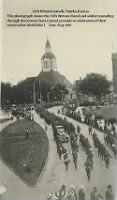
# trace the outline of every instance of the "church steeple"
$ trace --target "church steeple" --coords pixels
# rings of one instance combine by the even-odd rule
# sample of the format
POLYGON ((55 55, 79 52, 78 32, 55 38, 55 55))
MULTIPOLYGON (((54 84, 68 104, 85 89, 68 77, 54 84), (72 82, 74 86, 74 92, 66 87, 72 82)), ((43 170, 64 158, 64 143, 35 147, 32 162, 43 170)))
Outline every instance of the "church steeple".
POLYGON ((49 39, 47 38, 45 49, 45 52, 51 52, 51 45, 49 39))
POLYGON ((56 63, 56 58, 54 54, 52 52, 51 45, 49 40, 48 37, 46 43, 45 48, 45 52, 42 57, 41 60, 42 66, 42 70, 43 72, 56 71, 57 70, 56 63))

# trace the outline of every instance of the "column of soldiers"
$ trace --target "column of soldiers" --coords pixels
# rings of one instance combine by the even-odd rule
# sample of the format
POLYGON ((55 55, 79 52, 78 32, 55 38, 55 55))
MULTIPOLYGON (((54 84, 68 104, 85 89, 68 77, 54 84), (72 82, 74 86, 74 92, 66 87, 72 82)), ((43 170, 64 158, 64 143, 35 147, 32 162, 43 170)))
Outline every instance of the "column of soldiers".
MULTIPOLYGON (((73 161, 76 170, 77 168, 77 162, 78 158, 79 146, 78 138, 79 136, 79 140, 82 146, 84 151, 86 152, 87 156, 87 158, 85 164, 84 164, 87 176, 89 181, 90 181, 91 173, 92 168, 93 170, 93 152, 90 144, 88 138, 87 138, 82 134, 80 134, 80 128, 78 125, 77 130, 77 135, 75 131, 71 130, 69 132, 70 141, 72 153, 73 161)), ((92 127, 89 127, 89 135, 91 135, 93 139, 94 145, 98 152, 98 156, 105 162, 105 166, 108 168, 109 168, 110 160, 111 156, 109 152, 104 145, 104 144, 101 143, 96 133, 92 131, 92 127)), ((55 127, 53 128, 54 132, 54 138, 56 142, 57 148, 57 152, 59 156, 59 158, 60 160, 63 155, 64 163, 67 171, 71 158, 70 160, 70 156, 68 150, 63 146, 63 142, 61 141, 57 135, 57 131, 55 127)))
POLYGON ((104 140, 107 145, 111 148, 114 154, 115 158, 117 157, 117 142, 114 136, 109 133, 111 132, 107 131, 106 131, 104 135, 104 140))
POLYGON ((65 146, 64 148, 63 143, 58 136, 56 127, 53 125, 53 133, 54 139, 56 143, 57 151, 60 161, 62 157, 63 157, 66 170, 67 171, 68 171, 68 167, 69 165, 70 159, 67 149, 65 149, 65 146))
POLYGON ((78 136, 75 132, 71 132, 70 135, 70 141, 72 152, 73 159, 74 165, 76 170, 77 169, 77 165, 78 155, 79 149, 78 140, 78 136))
POLYGON ((84 164, 86 172, 88 179, 88 181, 90 181, 91 175, 91 171, 93 168, 93 152, 90 144, 88 138, 87 139, 84 135, 80 134, 80 142, 82 146, 84 151, 86 152, 87 156, 87 158, 85 164, 84 164))
POLYGON ((94 131, 92 138, 93 136, 94 145, 98 152, 98 156, 104 161, 107 168, 109 168, 110 160, 111 156, 109 152, 104 145, 104 144, 101 143, 96 133, 94 131))
POLYGON ((66 150, 63 145, 63 144, 60 140, 57 134, 57 131, 55 126, 53 124, 53 136, 56 143, 57 149, 57 151, 60 161, 61 159, 62 154, 66 152, 66 150))
MULTIPOLYGON (((57 152, 59 156, 60 161, 63 156, 65 166, 66 168, 66 170, 68 170, 68 166, 70 162, 70 156, 68 150, 66 149, 65 148, 62 141, 60 139, 57 134, 57 131, 55 126, 53 126, 54 139, 56 143, 57 148, 57 152)), ((78 135, 74 132, 76 131, 71 130, 69 133, 70 142, 71 146, 71 151, 72 149, 71 153, 73 158, 73 162, 75 167, 75 169, 77 169, 77 165, 78 155, 79 150, 78 139, 78 135)))

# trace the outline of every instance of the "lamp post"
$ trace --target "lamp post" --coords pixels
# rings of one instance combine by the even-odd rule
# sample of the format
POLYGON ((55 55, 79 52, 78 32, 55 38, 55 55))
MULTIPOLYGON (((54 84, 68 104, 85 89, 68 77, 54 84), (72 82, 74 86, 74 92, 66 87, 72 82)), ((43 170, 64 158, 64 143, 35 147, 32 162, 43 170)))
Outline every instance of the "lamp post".
POLYGON ((47 101, 49 104, 50 100, 50 92, 47 92, 47 101))

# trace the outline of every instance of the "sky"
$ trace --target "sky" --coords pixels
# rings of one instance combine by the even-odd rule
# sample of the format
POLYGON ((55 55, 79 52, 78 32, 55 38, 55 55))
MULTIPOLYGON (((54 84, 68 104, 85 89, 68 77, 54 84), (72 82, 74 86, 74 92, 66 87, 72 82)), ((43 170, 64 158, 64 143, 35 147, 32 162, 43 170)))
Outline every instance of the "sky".
POLYGON ((67 77, 72 83, 77 80, 81 77, 83 78, 88 73, 92 72, 105 74, 108 79, 112 79, 112 65, 111 56, 113 51, 116 51, 115 41, 116 41, 116 0, 76 0, 67 0, 27 0, 4 0, 3 5, 2 43, 2 65, 1 70, 2 74, 1 79, 5 82, 10 82, 13 84, 28 77, 36 76, 40 73, 41 69, 41 58, 44 52, 47 37, 49 38, 52 48, 52 50, 57 60, 57 68, 59 72, 67 77), (115 18, 110 20, 105 23, 79 23, 68 28, 63 28, 59 27, 55 28, 47 28, 49 27, 42 28, 38 27, 28 28, 15 28, 7 27, 5 23, 7 13, 8 14, 14 14, 30 13, 34 9, 89 9, 91 13, 104 14, 114 14, 115 18))

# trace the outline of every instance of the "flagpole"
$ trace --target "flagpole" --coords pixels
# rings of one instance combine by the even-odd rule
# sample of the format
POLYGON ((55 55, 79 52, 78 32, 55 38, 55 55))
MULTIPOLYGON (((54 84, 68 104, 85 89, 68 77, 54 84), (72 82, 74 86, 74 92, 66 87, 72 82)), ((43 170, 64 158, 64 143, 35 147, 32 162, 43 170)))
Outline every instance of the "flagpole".
POLYGON ((33 86, 33 102, 35 105, 36 101, 35 90, 35 81, 34 79, 33 86))

